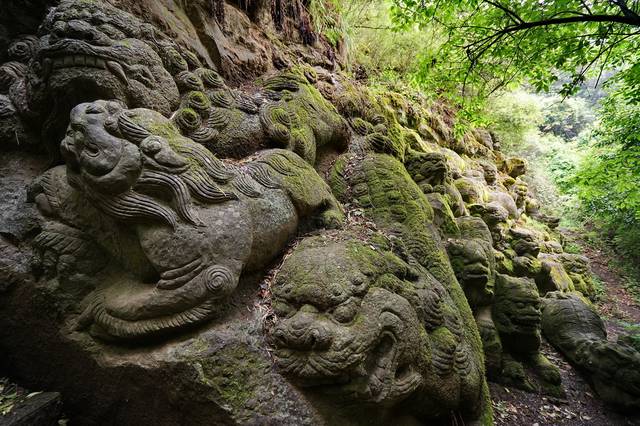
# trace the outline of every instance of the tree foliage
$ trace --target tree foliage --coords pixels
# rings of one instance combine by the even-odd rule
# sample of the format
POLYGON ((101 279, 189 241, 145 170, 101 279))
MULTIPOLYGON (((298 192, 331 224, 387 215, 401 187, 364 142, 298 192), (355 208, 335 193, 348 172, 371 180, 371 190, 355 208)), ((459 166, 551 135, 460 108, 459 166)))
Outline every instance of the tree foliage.
POLYGON ((550 133, 568 140, 575 139, 593 123, 595 119, 595 115, 585 99, 580 97, 573 97, 565 99, 555 96, 546 98, 543 106, 545 119, 540 126, 541 131, 545 133, 550 133))
POLYGON ((595 212, 600 212, 615 221, 620 220, 630 223, 635 222, 640 230, 640 160, 640 105, 628 103, 624 100, 629 89, 622 86, 603 101, 600 122, 593 135, 593 152, 578 171, 575 181, 580 197, 592 207, 595 212))
MULTIPOLYGON (((466 90, 470 87, 474 95, 491 93, 497 89, 525 78, 538 90, 546 90, 566 72, 571 76, 561 91, 566 95, 574 92, 585 80, 588 73, 601 74, 605 68, 627 68, 624 75, 630 88, 640 88, 640 65, 637 66, 640 28, 640 0, 517 0, 394 0, 393 13, 397 23, 403 27, 417 23, 424 25, 438 25, 445 29, 448 38, 447 49, 443 56, 456 58, 460 66, 453 77, 460 81, 466 90)), ((636 91, 627 93, 630 99, 640 96, 636 91)))

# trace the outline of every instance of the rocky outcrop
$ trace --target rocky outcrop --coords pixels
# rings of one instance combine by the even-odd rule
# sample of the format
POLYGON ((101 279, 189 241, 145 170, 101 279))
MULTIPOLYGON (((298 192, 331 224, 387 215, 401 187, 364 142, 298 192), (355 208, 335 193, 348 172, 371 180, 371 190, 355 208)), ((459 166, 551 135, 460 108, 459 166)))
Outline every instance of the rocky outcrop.
MULTIPOLYGON (((347 232, 304 238, 290 256, 286 258, 272 285, 274 311, 280 320, 270 332, 275 349, 276 362, 283 374, 331 407, 345 403, 358 407, 371 404, 374 416, 382 425, 403 417, 412 417, 422 422, 444 421, 454 409, 462 418, 477 419, 487 408, 483 362, 478 339, 470 321, 466 322, 468 307, 455 291, 451 291, 405 253, 393 253, 394 248, 378 233, 363 238, 363 228, 347 232)), ((358 410, 351 414, 347 409, 348 416, 359 415, 358 410)))
POLYGON ((361 87, 336 69, 335 53, 309 26, 311 21, 298 0, 275 2, 151 2, 64 0, 42 18, 39 34, 13 39, 0 70, 0 148, 6 156, 1 172, 8 196, 1 200, 0 345, 3 365, 33 387, 59 390, 72 417, 81 424, 341 424, 492 423, 487 379, 559 396, 562 392, 557 369, 540 353, 540 307, 547 292, 594 291, 585 260, 564 253, 551 228, 558 220, 542 214, 523 178, 525 161, 504 156, 488 131, 478 128, 459 138, 453 130, 453 113, 446 106, 408 99, 402 94, 361 87))
POLYGON ((617 342, 608 341, 603 321, 579 293, 561 293, 557 292, 544 299, 542 314, 542 323, 544 334, 550 342, 568 357, 570 361, 584 371, 600 397, 609 404, 628 410, 637 410, 640 406, 640 351, 621 335, 617 342))
MULTIPOLYGON (((81 267, 75 274, 92 274, 96 284, 85 302, 87 306, 77 321, 79 328, 92 327, 93 332, 121 339, 140 338, 172 331, 204 321, 217 313, 218 307, 236 288, 241 274, 261 269, 280 252, 303 220, 316 213, 326 220, 325 226, 340 223, 341 209, 327 187, 310 165, 289 150, 262 150, 255 159, 239 166, 226 164, 201 146, 181 136, 176 128, 159 113, 147 109, 125 110, 115 102, 95 101, 72 109, 68 135, 60 144, 67 165, 51 169, 40 178, 30 194, 48 220, 34 241, 42 256, 65 257, 65 268, 81 267), (107 262, 102 255, 112 258, 114 263, 107 262)), ((47 265, 59 271, 62 265, 47 265)))

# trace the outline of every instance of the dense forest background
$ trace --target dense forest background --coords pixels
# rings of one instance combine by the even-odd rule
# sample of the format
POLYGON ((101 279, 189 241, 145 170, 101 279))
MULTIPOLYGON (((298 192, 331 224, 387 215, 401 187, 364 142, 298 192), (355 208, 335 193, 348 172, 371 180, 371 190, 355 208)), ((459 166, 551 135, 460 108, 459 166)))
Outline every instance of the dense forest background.
MULTIPOLYGON (((543 211, 562 217, 561 226, 578 236, 580 243, 610 251, 626 281, 626 286, 637 297, 640 293, 640 205, 640 89, 640 63, 638 59, 638 2, 531 1, 512 2, 486 1, 463 1, 361 0, 346 2, 338 0, 315 0, 310 3, 317 28, 346 55, 352 75, 381 90, 393 90, 454 108, 459 135, 472 126, 486 126, 498 137, 505 151, 528 158, 543 211)), ((578 252, 582 249, 576 243, 573 249, 578 252)))

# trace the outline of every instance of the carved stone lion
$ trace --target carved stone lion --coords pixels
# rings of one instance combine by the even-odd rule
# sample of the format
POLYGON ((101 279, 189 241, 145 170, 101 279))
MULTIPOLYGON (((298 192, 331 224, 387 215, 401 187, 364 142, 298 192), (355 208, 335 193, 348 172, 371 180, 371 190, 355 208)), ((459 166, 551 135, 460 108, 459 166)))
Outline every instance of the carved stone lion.
POLYGON ((541 301, 534 280, 527 278, 519 278, 501 274, 497 274, 493 319, 506 354, 503 361, 503 379, 510 381, 515 385, 528 390, 534 389, 520 362, 531 367, 540 380, 545 392, 562 396, 561 379, 559 371, 540 351, 541 339, 541 301))
POLYGON ((496 283, 496 293, 493 314, 496 325, 508 350, 524 354, 535 353, 540 345, 540 328, 541 314, 540 310, 541 302, 535 283, 532 279, 512 277, 498 273, 496 283))
POLYGON ((294 152, 311 164, 315 163, 318 152, 328 148, 339 151, 345 151, 350 137, 346 122, 300 72, 290 71, 273 76, 264 81, 259 92, 252 94, 227 87, 223 79, 213 70, 199 68, 193 72, 182 72, 176 78, 183 94, 180 109, 173 114, 173 119, 184 135, 206 146, 215 154, 224 158, 243 158, 261 149, 272 147, 285 148, 294 152))
POLYGON ((104 2, 93 2, 77 0, 63 0, 46 17, 40 29, 41 33, 39 48, 30 64, 28 101, 32 112, 40 114, 45 121, 42 134, 51 139, 50 144, 57 143, 64 131, 67 115, 71 108, 80 103, 101 99, 117 99, 132 107, 150 108, 168 116, 179 104, 179 91, 174 78, 181 71, 202 66, 199 59, 192 53, 180 47, 167 36, 152 25, 144 22, 132 15, 104 2))
POLYGON ((218 72, 207 67, 207 58, 199 57, 188 48, 180 45, 153 25, 108 3, 77 0, 63 0, 47 14, 40 28, 41 37, 30 36, 19 41, 19 50, 12 45, 13 61, 0 65, 0 135, 15 141, 14 145, 36 144, 39 133, 54 158, 59 153, 57 144, 63 135, 69 111, 77 104, 102 99, 119 100, 131 108, 150 108, 172 119, 183 135, 203 145, 222 158, 241 159, 267 148, 285 148, 295 152, 308 162, 314 164, 320 150, 345 151, 350 135, 346 122, 329 102, 324 99, 303 71, 294 69, 271 76, 263 81, 258 90, 247 91, 228 87, 218 72))
POLYGON ((322 210, 324 221, 335 222, 341 219, 341 210, 326 185, 311 167, 292 152, 283 150, 263 151, 250 161, 240 164, 229 164, 218 159, 203 147, 182 136, 169 120, 156 112, 144 109, 125 110, 116 102, 96 101, 72 109, 70 126, 60 148, 67 163, 48 172, 40 181, 40 191, 35 198, 44 214, 81 230, 93 238, 111 257, 112 261, 105 278, 88 298, 88 305, 78 322, 82 328, 93 324, 95 330, 114 338, 132 338, 165 332, 203 321, 221 310, 220 302, 235 290, 241 273, 262 267, 280 251, 304 219, 322 210))
POLYGON ((582 369, 588 376, 599 396, 608 403, 623 408, 637 410, 640 406, 640 351, 627 342, 623 336, 619 337, 617 342, 608 341, 605 325, 594 309, 576 294, 555 292, 543 299, 542 320, 542 328, 550 343, 560 350, 571 362, 582 369))
POLYGON ((435 152, 425 153, 409 150, 404 161, 405 166, 412 178, 426 194, 435 192, 440 193, 445 196, 451 210, 456 218, 467 213, 462 196, 455 185, 446 155, 440 152, 435 152))
POLYGON ((493 301, 496 267, 495 255, 493 251, 491 234, 485 223, 479 218, 471 216, 463 216, 457 220, 461 232, 459 237, 447 239, 447 251, 457 278, 465 292, 466 298, 474 311, 477 307, 488 305, 493 301))
POLYGON ((445 418, 451 410, 458 412, 466 419, 477 418, 481 405, 483 375, 482 358, 478 349, 462 338, 466 327, 455 303, 446 289, 421 266, 411 266, 383 245, 376 246, 352 237, 340 241, 320 235, 303 240, 286 259, 272 286, 274 310, 279 319, 271 334, 276 350, 276 360, 281 370, 302 386, 317 390, 322 394, 352 401, 374 402, 388 408, 404 400, 403 411, 421 419, 445 418))

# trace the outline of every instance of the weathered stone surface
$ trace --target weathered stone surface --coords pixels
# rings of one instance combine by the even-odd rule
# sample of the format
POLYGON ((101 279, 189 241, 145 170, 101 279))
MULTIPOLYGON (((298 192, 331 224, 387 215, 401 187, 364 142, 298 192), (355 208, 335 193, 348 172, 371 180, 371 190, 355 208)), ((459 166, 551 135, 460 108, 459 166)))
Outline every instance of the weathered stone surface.
POLYGON ((540 272, 536 278, 536 283, 541 294, 545 295, 549 292, 558 291, 570 291, 574 290, 574 286, 572 280, 561 263, 545 257, 541 262, 541 268, 540 272))
POLYGON ((588 259, 584 256, 576 254, 564 253, 556 253, 552 255, 549 255, 548 258, 558 261, 563 265, 564 269, 570 278, 573 285, 569 287, 578 291, 587 297, 591 298, 595 296, 595 292, 592 274, 591 270, 589 266, 588 259))
POLYGON ((33 2, 34 16, 18 16, 14 1, 5 9, 17 20, 0 31, 0 146, 3 153, 0 208, 0 350, 2 364, 34 387, 60 390, 74 421, 84 424, 368 424, 406 424, 463 421, 490 424, 492 415, 485 378, 561 396, 558 371, 540 353, 540 295, 552 290, 593 292, 587 263, 578 256, 565 254, 551 230, 559 220, 541 213, 521 158, 504 158, 498 140, 486 130, 475 129, 460 137, 454 132, 454 109, 383 89, 362 86, 336 71, 336 51, 314 29, 301 0, 242 2, 114 1, 63 0, 45 16, 42 2, 33 2))
POLYGON ((626 409, 640 409, 640 352, 622 339, 616 343, 608 341, 603 322, 594 309, 577 294, 557 293, 549 294, 544 300, 542 312, 542 328, 547 339, 565 355, 574 364, 585 372, 600 397, 608 403, 626 409))
POLYGON ((10 413, 2 416, 2 424, 6 426, 49 426, 57 424, 62 414, 62 406, 59 393, 53 392, 44 392, 32 396, 14 406, 10 413))
POLYGON ((259 93, 250 94, 229 88, 217 72, 204 68, 199 68, 193 72, 183 71, 178 77, 178 84, 183 94, 180 108, 173 114, 173 121, 184 135, 204 145, 215 154, 224 158, 244 158, 260 150, 272 147, 285 148, 295 152, 311 164, 315 164, 318 154, 326 150, 345 151, 350 137, 346 122, 312 85, 301 70, 280 73, 265 80, 259 93))
POLYGON ((33 196, 43 214, 52 220, 34 240, 44 256, 54 253, 60 264, 65 257, 65 268, 80 274, 100 276, 84 279, 93 291, 84 302, 86 306, 76 325, 82 329, 92 325, 95 334, 124 339, 160 334, 208 319, 220 310, 217 306, 235 290, 241 273, 254 271, 266 265, 292 237, 301 221, 320 210, 333 209, 324 213, 327 223, 341 220, 340 208, 324 183, 310 166, 290 151, 263 151, 254 160, 239 167, 226 164, 195 143, 181 136, 175 127, 160 114, 149 110, 125 110, 115 102, 98 101, 79 105, 72 110, 70 127, 60 147, 68 164, 48 171, 35 185, 33 196))
POLYGON ((509 175, 514 179, 526 173, 527 167, 525 160, 520 158, 516 158, 512 157, 507 159, 502 163, 501 167, 502 171, 509 175))
POLYGON ((482 306, 491 305, 493 301, 496 269, 495 256, 493 251, 491 235, 487 226, 481 219, 471 216, 458 218, 458 223, 460 230, 460 236, 456 238, 449 238, 447 242, 447 249, 452 266, 459 282, 465 291, 465 295, 472 309, 482 306))
POLYGON ((514 277, 498 274, 496 282, 496 294, 493 309, 493 318, 505 352, 508 356, 503 359, 501 379, 527 390, 534 390, 535 387, 526 373, 521 363, 525 364, 532 369, 539 380, 544 391, 554 395, 562 395, 561 380, 558 368, 552 364, 540 353, 541 335, 541 301, 535 283, 531 279, 514 277))
POLYGON ((370 408, 378 413, 369 422, 384 424, 398 417, 399 412, 423 422, 446 418, 452 410, 467 419, 477 419, 483 407, 483 363, 481 354, 467 338, 471 324, 465 324, 457 302, 446 288, 420 266, 391 252, 389 244, 376 245, 344 234, 338 242, 334 237, 321 236, 304 239, 285 261, 272 286, 274 310, 279 319, 271 333, 275 346, 277 363, 285 374, 326 400, 328 407, 343 401, 378 404, 370 408))
POLYGON ((180 338, 157 342, 151 341, 141 346, 122 346, 101 343, 82 333, 73 332, 69 327, 60 327, 59 317, 64 314, 64 304, 59 302, 59 291, 53 284, 22 281, 0 299, 0 310, 12 313, 12 317, 3 317, 0 338, 3 348, 0 360, 23 384, 58 389, 64 397, 65 411, 78 424, 96 425, 108 423, 174 425, 186 422, 196 425, 258 424, 273 421, 283 424, 323 424, 322 418, 308 403, 306 397, 275 372, 262 335, 262 315, 258 312, 250 313, 249 309, 253 304, 255 281, 248 280, 227 304, 230 313, 225 320, 183 334, 180 338))

